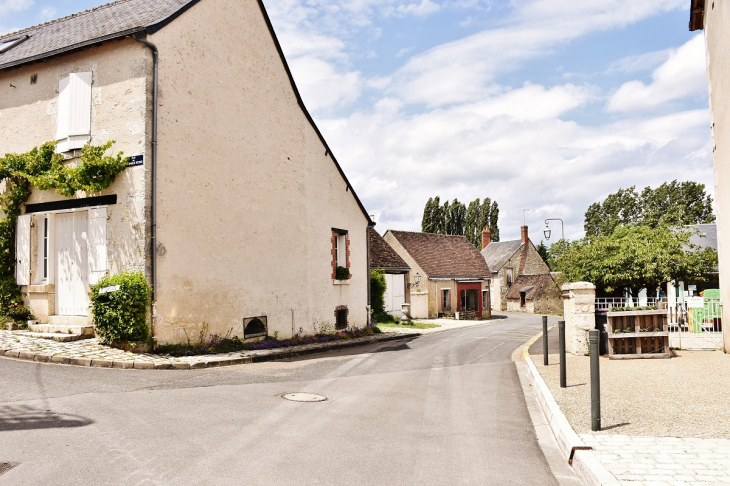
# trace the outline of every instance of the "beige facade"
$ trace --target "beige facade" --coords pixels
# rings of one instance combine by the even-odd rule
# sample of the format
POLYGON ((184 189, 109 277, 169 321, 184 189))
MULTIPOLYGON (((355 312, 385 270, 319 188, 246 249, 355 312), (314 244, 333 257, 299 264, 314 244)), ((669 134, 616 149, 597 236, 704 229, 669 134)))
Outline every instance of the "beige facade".
MULTIPOLYGON (((147 39, 159 48, 158 158, 157 171, 156 320, 153 333, 159 342, 178 342, 205 332, 241 336, 245 317, 267 316, 268 332, 285 337, 301 329, 310 334, 325 325, 334 326, 336 310, 346 308, 349 326, 365 326, 368 320, 367 216, 300 102, 259 3, 224 0, 201 0, 147 39), (343 282, 333 279, 333 243, 336 234, 342 236, 351 277, 343 282)), ((97 144, 113 138, 125 155, 144 155, 144 165, 127 168, 103 194, 117 194, 117 203, 107 206, 107 271, 142 270, 150 276, 150 176, 152 96, 152 55, 148 48, 128 37, 36 63, 0 71, 0 152, 20 152, 54 139, 58 80, 72 72, 93 72, 91 142, 97 144), (29 78, 37 73, 37 83, 30 85, 29 78)), ((53 309, 53 283, 26 288, 35 315, 43 321, 53 309)), ((34 191, 29 203, 65 199, 52 192, 34 191)))
MULTIPOLYGON (((150 107, 147 103, 147 93, 151 77, 151 66, 146 57, 146 49, 134 40, 122 39, 39 63, 0 71, 0 153, 21 153, 41 144, 55 139, 58 120, 58 88, 60 80, 76 72, 92 72, 91 143, 98 145, 114 139, 113 152, 123 152, 125 156, 150 154, 148 138, 150 107)), ((136 271, 149 271, 149 261, 146 250, 148 230, 148 195, 149 165, 128 167, 102 195, 117 194, 117 204, 107 206, 107 263, 109 272, 136 271)), ((48 275, 44 278, 39 257, 39 232, 43 227, 42 220, 47 213, 51 219, 50 236, 53 240, 55 218, 70 211, 32 213, 32 225, 30 229, 31 261, 31 285, 21 287, 35 316, 43 323, 56 311, 53 251, 50 255, 48 275)), ((54 191, 33 190, 27 204, 47 203, 67 199, 54 191)), ((77 163, 80 150, 71 154, 69 164, 77 163)), ((73 322, 82 323, 87 319, 81 318, 73 322)), ((78 197, 91 196, 79 192, 78 197)))
MULTIPOLYGON (((730 242, 724 238, 730 235, 730 172, 730 60, 728 54, 730 50, 730 5, 724 1, 701 2, 704 6, 704 29, 706 45, 706 55, 709 83, 709 91, 711 118, 717 222, 717 232, 719 259, 719 271, 721 298, 723 304, 723 320, 730 323, 730 248, 730 242)), ((724 333, 725 351, 730 353, 730 332, 725 328, 724 333)))

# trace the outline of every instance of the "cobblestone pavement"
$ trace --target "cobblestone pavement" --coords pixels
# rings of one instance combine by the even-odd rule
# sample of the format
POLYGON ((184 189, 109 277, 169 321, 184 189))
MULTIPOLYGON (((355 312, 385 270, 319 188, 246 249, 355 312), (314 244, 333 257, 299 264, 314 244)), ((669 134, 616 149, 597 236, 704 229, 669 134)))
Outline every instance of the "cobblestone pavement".
POLYGON ((730 485, 730 440, 724 439, 677 438, 669 437, 645 437, 621 435, 605 435, 581 434, 580 436, 586 445, 593 447, 597 457, 622 484, 628 486, 659 486, 730 485))
POLYGON ((96 338, 64 343, 22 335, 22 332, 0 330, 0 356, 44 362, 84 366, 136 369, 192 369, 241 364, 256 361, 261 361, 374 343, 408 337, 407 335, 378 334, 361 338, 275 349, 244 351, 231 353, 182 357, 174 357, 162 355, 131 353, 100 344, 96 338))

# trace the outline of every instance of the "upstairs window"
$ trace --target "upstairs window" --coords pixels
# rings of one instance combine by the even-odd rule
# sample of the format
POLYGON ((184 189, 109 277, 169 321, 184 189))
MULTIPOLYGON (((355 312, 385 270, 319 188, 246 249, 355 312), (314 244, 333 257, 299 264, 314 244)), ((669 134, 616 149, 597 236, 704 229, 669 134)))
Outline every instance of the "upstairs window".
POLYGON ((345 280, 351 277, 349 273, 350 266, 349 257, 350 252, 349 243, 349 238, 347 230, 332 228, 332 235, 331 239, 332 247, 332 280, 345 280))
POLYGON ((72 73, 67 77, 60 80, 59 85, 58 110, 58 120, 56 137, 57 145, 57 152, 61 153, 81 148, 90 141, 91 109, 91 95, 92 75, 90 71, 80 73, 72 73))
POLYGON ((30 37, 27 35, 18 36, 0 41, 0 54, 5 52, 19 44, 28 39, 30 37))
POLYGON ((506 281, 508 286, 511 286, 513 282, 513 270, 512 268, 508 268, 507 270, 506 268, 506 281))

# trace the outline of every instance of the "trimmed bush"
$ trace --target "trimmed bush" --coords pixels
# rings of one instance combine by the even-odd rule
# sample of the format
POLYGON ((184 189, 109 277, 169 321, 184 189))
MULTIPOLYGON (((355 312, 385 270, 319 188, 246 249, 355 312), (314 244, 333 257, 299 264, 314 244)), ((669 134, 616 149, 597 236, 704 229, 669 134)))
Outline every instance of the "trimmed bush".
POLYGON ((386 284, 384 271, 381 269, 371 269, 370 277, 371 297, 371 309, 373 319, 377 322, 392 322, 392 317, 384 311, 384 296, 386 289, 386 284))
POLYGON ((339 267, 336 267, 336 279, 339 280, 346 280, 349 278, 350 274, 349 269, 345 267, 341 266, 337 266, 339 267))
POLYGON ((110 344, 125 341, 149 341, 149 328, 147 322, 147 312, 151 288, 144 276, 141 272, 126 272, 116 275, 103 277, 98 284, 91 286, 92 294, 90 306, 94 316, 95 332, 101 343, 110 344), (119 290, 99 294, 100 289, 119 285, 119 290))

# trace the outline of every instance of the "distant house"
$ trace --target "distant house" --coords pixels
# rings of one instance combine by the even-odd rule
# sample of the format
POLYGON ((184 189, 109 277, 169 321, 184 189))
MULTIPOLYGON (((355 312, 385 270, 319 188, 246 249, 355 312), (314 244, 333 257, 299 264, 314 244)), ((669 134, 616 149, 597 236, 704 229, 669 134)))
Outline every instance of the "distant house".
POLYGON ((535 314, 551 314, 562 313, 563 310, 562 293, 558 287, 555 275, 551 273, 546 274, 528 275, 519 275, 506 295, 507 311, 520 312, 525 312, 535 314))
POLYGON ((562 312, 562 300, 558 291, 555 295, 547 282, 554 281, 554 277, 550 277, 550 270, 529 238, 527 226, 521 226, 521 240, 515 240, 492 242, 490 232, 487 227, 482 234, 482 255, 493 274, 491 292, 492 298, 492 310, 509 310, 527 312, 548 312, 540 309, 547 308, 556 309, 550 312, 562 312), (541 303, 536 305, 535 299, 541 303))
POLYGON ((410 295, 412 316, 416 318, 435 318, 441 316, 454 316, 458 311, 461 318, 478 318, 491 316, 489 288, 491 273, 484 259, 472 244, 465 237, 426 233, 388 230, 383 238, 407 264, 411 269, 408 281, 414 288, 410 295))
POLYGON ((316 332, 315 324, 330 323, 335 327, 364 326, 368 320, 368 227, 372 222, 303 103, 262 1, 202 0, 122 0, 0 37, 0 153, 24 153, 48 141, 57 141, 56 149, 70 165, 78 163, 82 146, 116 140, 113 151, 123 151, 130 164, 101 194, 76 193, 73 198, 34 188, 18 219, 16 279, 34 315, 44 323, 90 326, 89 287, 106 274, 142 271, 154 289, 149 311, 153 336, 159 343, 183 341, 202 332, 233 335, 244 339, 268 333, 289 336, 301 327, 308 333, 316 332))
POLYGON ((374 269, 381 269, 385 272, 386 289, 384 297, 384 301, 385 311, 394 316, 403 317, 402 304, 409 302, 409 294, 406 283, 406 278, 411 269, 407 264, 372 226, 369 230, 369 245, 370 267, 374 269))
MULTIPOLYGON (((702 291, 706 289, 716 289, 720 288, 718 271, 716 269, 714 274, 706 275, 707 280, 700 284, 681 281, 677 282, 673 281, 667 283, 667 302, 670 307, 674 307, 677 302, 684 302, 685 294, 688 296, 697 295, 702 291)), ((701 224, 689 225, 684 228, 697 231, 691 236, 689 243, 700 247, 700 249, 711 248, 717 251, 718 247, 717 228, 716 224, 701 224)), ((647 293, 645 288, 639 294, 639 305, 642 305, 642 295, 647 293)))

